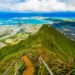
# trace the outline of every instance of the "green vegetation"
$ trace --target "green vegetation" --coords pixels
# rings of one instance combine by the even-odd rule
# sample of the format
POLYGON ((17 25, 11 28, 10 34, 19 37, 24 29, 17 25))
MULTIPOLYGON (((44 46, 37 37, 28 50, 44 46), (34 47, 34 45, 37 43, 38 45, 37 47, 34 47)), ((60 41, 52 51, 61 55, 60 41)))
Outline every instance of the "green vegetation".
MULTIPOLYGON (((1 73, 4 72, 7 67, 7 64, 11 63, 11 61, 16 60, 17 62, 17 57, 18 59, 21 55, 21 54, 25 55, 26 54, 30 56, 31 58, 35 58, 36 59, 32 60, 34 64, 35 69, 36 69, 36 64, 39 64, 39 62, 37 62, 37 60, 39 57, 40 56, 46 61, 50 69, 53 71, 54 75, 74 75, 75 73, 75 66, 74 68, 75 64, 75 42, 66 37, 61 33, 48 25, 43 25, 37 33, 32 35, 27 38, 28 39, 23 40, 17 44, 13 45, 14 46, 10 45, 5 47, 1 49, 0 50, 0 68, 2 67, 2 69, 0 71, 1 73), (5 66, 2 66, 3 64, 5 66)), ((38 69, 37 67, 38 70, 37 71, 35 70, 37 75, 38 73, 40 69, 39 70, 39 65, 37 65, 38 69)), ((11 75, 13 75, 12 73, 11 75)))
POLYGON ((23 71, 26 69, 26 65, 23 63, 19 69, 20 70, 18 70, 20 75, 22 75, 23 71))
POLYGON ((39 70, 38 75, 46 75, 47 74, 47 70, 45 66, 42 64, 41 64, 39 68, 39 70))
MULTIPOLYGON (((12 62, 17 62, 19 68, 21 64, 22 65, 23 64, 21 60, 21 55, 23 51, 24 54, 24 50, 21 51, 20 49, 17 53, 11 54, 10 54, 4 58, 4 59, 0 61, 0 68, 3 68, 1 69, 0 70, 0 75, 2 75, 2 73, 4 73, 9 66, 10 66, 12 62)), ((6 75, 14 75, 15 71, 15 63, 11 68, 8 74, 6 75)))

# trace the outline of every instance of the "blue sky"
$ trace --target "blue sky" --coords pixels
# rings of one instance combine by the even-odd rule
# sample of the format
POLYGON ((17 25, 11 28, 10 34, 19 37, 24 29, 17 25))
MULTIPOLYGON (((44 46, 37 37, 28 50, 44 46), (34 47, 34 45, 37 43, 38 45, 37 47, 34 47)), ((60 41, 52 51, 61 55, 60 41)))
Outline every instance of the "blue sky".
POLYGON ((0 0, 0 11, 5 11, 18 12, 27 12, 31 11, 38 12, 48 12, 61 11, 75 11, 75 0, 0 0))

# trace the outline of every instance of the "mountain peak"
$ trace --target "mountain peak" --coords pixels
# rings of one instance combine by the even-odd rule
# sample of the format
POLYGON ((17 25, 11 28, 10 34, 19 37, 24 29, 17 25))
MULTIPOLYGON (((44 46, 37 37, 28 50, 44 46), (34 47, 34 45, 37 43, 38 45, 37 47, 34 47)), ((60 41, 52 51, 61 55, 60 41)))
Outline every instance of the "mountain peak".
POLYGON ((46 24, 42 25, 42 26, 39 31, 42 30, 49 30, 50 29, 50 25, 49 24, 46 24))

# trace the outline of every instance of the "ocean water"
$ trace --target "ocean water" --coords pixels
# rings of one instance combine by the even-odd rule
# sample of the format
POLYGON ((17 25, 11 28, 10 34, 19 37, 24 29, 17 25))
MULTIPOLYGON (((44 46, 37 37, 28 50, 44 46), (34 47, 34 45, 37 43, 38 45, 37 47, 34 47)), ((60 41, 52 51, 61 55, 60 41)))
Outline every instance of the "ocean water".
POLYGON ((0 25, 17 25, 18 23, 31 24, 48 24, 53 22, 47 21, 43 21, 41 18, 39 21, 39 18, 37 19, 31 19, 31 17, 42 17, 46 18, 44 17, 51 17, 55 18, 53 17, 58 18, 69 18, 75 20, 75 12, 55 12, 41 13, 20 13, 14 12, 16 13, 12 12, 0 12, 0 25), (19 19, 23 17, 25 18, 29 18, 27 19, 19 19), (14 19, 15 18, 17 19, 14 19))
MULTIPOLYGON (((73 20, 75 21, 75 12, 58 12, 44 13, 19 13, 5 12, 0 12, 0 26, 9 25, 13 25, 24 24, 26 25, 30 24, 34 25, 41 24, 53 24, 54 22, 55 21, 42 20, 48 17, 48 18, 51 17, 49 18, 54 18, 61 19, 59 18, 66 19, 64 18, 68 19, 73 20)), ((61 25, 57 26, 59 25, 55 26, 56 28, 57 29, 64 34, 71 38, 75 40, 75 24, 71 26, 67 25, 68 26, 64 25, 63 26, 61 25)))
POLYGON ((66 18, 75 18, 75 12, 49 12, 41 13, 43 12, 39 13, 38 12, 36 13, 24 13, 12 12, 0 12, 0 18, 6 18, 10 19, 8 18, 19 17, 28 17, 37 16, 50 17, 58 17, 61 18, 59 17, 66 18))
POLYGON ((31 25, 38 24, 50 24, 51 22, 50 21, 46 21, 37 19, 32 19, 28 18, 30 19, 15 19, 5 20, 1 21, 3 20, 0 21, 0 25, 12 25, 25 24, 33 24, 31 25))

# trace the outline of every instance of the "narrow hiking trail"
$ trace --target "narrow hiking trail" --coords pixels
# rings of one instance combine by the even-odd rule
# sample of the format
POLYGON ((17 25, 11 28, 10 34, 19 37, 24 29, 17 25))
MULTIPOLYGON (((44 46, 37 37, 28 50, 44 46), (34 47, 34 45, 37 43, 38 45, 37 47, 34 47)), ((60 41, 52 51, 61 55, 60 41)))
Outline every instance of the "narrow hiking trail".
POLYGON ((22 59, 26 66, 27 67, 25 71, 24 69, 23 75, 34 75, 34 69, 33 64, 29 58, 27 57, 29 56, 23 56, 22 59))

